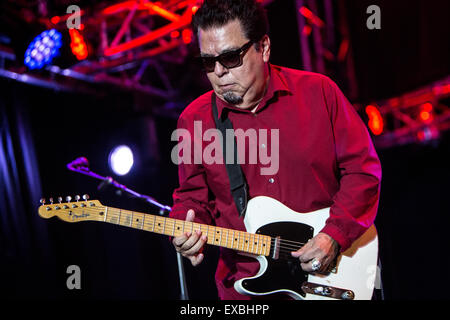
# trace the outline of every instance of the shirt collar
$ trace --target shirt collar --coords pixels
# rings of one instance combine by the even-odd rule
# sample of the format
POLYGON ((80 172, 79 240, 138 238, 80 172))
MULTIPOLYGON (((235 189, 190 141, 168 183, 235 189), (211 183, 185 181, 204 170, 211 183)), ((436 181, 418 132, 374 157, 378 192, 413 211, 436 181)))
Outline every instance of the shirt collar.
MULTIPOLYGON (((269 64, 269 72, 270 76, 268 86, 265 94, 263 98, 260 103, 256 112, 258 112, 264 108, 269 100, 273 98, 276 95, 282 92, 289 94, 293 94, 289 87, 285 78, 281 72, 281 67, 269 64)), ((229 111, 233 111, 245 113, 251 113, 251 109, 241 109, 234 106, 226 102, 219 98, 217 98, 217 107, 219 116, 222 117, 222 113, 225 107, 229 111)))

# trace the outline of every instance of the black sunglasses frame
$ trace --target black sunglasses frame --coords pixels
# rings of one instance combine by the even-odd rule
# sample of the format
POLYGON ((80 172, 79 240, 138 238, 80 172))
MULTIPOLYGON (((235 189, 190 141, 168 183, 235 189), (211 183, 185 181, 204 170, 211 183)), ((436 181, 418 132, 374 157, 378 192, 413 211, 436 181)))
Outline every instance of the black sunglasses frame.
POLYGON ((254 42, 251 40, 245 44, 240 48, 235 50, 223 53, 215 57, 206 57, 200 56, 199 58, 202 64, 204 71, 209 73, 214 71, 217 60, 224 68, 230 69, 238 67, 243 64, 243 58, 248 49, 249 49, 254 42), (229 56, 233 56, 236 55, 239 57, 239 61, 235 64, 227 65, 225 59, 225 57, 229 56), (208 65, 212 67, 207 68, 208 65))

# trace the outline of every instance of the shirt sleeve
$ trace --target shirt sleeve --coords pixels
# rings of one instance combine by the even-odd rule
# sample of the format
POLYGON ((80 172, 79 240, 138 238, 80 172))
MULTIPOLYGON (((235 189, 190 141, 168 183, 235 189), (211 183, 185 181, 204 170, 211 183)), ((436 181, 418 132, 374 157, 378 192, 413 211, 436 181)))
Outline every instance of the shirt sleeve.
POLYGON ((379 201, 381 177, 381 164, 367 129, 359 115, 334 82, 327 78, 323 85, 324 92, 333 132, 335 143, 336 158, 340 187, 338 191, 333 197, 333 203, 330 209, 330 215, 325 226, 321 231, 329 235, 338 242, 341 248, 341 252, 344 251, 372 225, 376 217, 379 201))
POLYGON ((214 207, 214 200, 211 199, 211 195, 207 183, 205 170, 202 164, 194 164, 194 150, 193 131, 193 121, 187 120, 180 116, 177 127, 178 133, 181 130, 185 133, 181 140, 178 135, 178 144, 175 148, 177 156, 185 160, 180 160, 178 166, 179 187, 174 190, 173 195, 173 205, 170 217, 178 219, 185 220, 187 212, 190 208, 195 211, 195 222, 211 225, 213 224, 212 214, 214 207), (188 139, 182 146, 179 145, 182 139, 188 139), (187 157, 182 153, 187 152, 187 157))

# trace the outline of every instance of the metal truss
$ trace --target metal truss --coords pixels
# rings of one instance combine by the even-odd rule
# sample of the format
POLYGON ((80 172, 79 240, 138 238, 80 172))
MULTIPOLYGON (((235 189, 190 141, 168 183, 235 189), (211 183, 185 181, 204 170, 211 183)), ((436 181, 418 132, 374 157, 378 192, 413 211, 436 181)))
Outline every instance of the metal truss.
MULTIPOLYGON (((36 85, 44 83, 46 87, 51 87, 53 83, 56 89, 69 88, 74 79, 88 83, 103 84, 110 84, 126 90, 152 95, 167 101, 173 100, 178 91, 176 82, 172 75, 166 70, 168 64, 182 65, 189 54, 190 43, 195 40, 190 25, 191 20, 202 0, 168 0, 162 1, 134 0, 116 2, 112 4, 101 1, 93 1, 91 7, 82 7, 79 13, 81 24, 79 30, 89 45, 90 54, 87 60, 76 61, 68 67, 50 66, 46 68, 50 75, 46 77, 42 74, 34 74, 24 75, 21 71, 9 70, 2 64, 2 72, 0 76, 9 77, 19 81, 27 81, 36 85), (153 78, 145 77, 146 73, 151 73, 153 78), (53 81, 56 77, 51 75, 57 75, 57 81, 53 81), (70 78, 66 82, 63 77, 70 78)), ((61 30, 67 29, 67 21, 72 17, 64 11, 62 15, 50 17, 40 17, 40 22, 50 28, 55 28, 61 30)), ((261 0, 265 6, 274 0, 261 0)), ((178 79, 184 75, 177 75, 178 79)))
POLYGON ((382 148, 386 148, 413 143, 428 143, 437 141, 443 132, 450 129, 450 76, 447 77, 424 87, 387 100, 375 102, 371 104, 378 109, 383 119, 384 125, 383 133, 374 137, 374 142, 377 147, 382 148))

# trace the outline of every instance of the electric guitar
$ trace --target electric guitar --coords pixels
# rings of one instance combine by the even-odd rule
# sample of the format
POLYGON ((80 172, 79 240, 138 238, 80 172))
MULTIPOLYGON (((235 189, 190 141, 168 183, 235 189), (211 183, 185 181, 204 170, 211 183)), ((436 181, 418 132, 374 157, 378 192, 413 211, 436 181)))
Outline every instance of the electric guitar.
POLYGON ((329 208, 307 213, 297 213, 273 198, 261 196, 249 200, 244 220, 246 232, 159 216, 104 206, 97 200, 89 200, 86 196, 84 201, 45 204, 42 200, 38 212, 41 217, 48 218, 55 216, 67 222, 94 221, 105 222, 176 237, 187 231, 201 230, 206 235, 208 244, 229 248, 259 260, 260 268, 255 276, 241 279, 235 282, 234 287, 241 294, 258 296, 276 293, 286 293, 295 299, 306 300, 326 299, 359 300, 367 300, 371 299, 374 288, 378 254, 378 239, 374 224, 344 252, 339 255, 330 270, 323 274, 303 272, 298 259, 291 256, 291 252, 297 250, 322 229, 329 214, 329 208))

